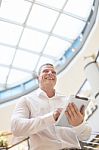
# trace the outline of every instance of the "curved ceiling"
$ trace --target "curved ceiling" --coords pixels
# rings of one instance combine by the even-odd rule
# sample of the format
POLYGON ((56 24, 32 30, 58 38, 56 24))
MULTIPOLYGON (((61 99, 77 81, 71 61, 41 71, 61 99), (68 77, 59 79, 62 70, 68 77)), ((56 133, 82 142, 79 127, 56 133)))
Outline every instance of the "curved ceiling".
POLYGON ((49 62, 55 64, 63 55, 78 37, 85 27, 91 11, 93 7, 94 0, 75 0, 77 1, 69 0, 37 0, 39 1, 33 0, 8 0, 4 1, 1 1, 0 8, 0 91, 8 88, 23 82, 31 78, 37 72, 40 65, 44 63, 49 62))

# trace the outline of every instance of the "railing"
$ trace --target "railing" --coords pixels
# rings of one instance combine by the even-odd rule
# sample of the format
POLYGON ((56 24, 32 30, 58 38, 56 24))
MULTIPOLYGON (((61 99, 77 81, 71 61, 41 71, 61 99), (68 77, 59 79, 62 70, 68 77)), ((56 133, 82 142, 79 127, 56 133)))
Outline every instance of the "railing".
POLYGON ((90 141, 85 141, 81 142, 82 148, 84 150, 99 150, 99 133, 97 132, 93 133, 92 136, 94 136, 92 140, 90 141))
POLYGON ((22 140, 13 144, 12 143, 13 136, 11 132, 1 132, 0 135, 0 150, 30 150, 29 139, 29 137, 22 140))
MULTIPOLYGON (((6 134, 6 132, 2 132, 0 135, 0 150, 30 150, 29 139, 29 137, 22 140, 14 144, 11 144, 12 137, 13 137, 11 132, 7 132, 6 134)), ((96 133, 92 133, 92 136, 94 136, 91 141, 85 141, 81 142, 81 144, 82 150, 99 150, 99 132, 94 132, 96 133)))

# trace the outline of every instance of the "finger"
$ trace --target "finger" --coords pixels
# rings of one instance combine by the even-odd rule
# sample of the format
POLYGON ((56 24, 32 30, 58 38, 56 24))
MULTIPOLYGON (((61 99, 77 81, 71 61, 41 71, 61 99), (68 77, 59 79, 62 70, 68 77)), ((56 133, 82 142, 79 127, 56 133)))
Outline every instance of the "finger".
POLYGON ((69 103, 67 110, 67 111, 71 117, 72 118, 74 118, 76 114, 75 113, 74 109, 71 103, 69 103))
POLYGON ((77 106, 73 103, 72 104, 73 108, 76 115, 78 115, 79 111, 77 106))
POLYGON ((56 122, 60 114, 60 111, 57 109, 53 114, 53 116, 55 120, 56 122))
POLYGON ((65 111, 65 113, 69 122, 71 119, 71 117, 69 113, 67 112, 69 111, 65 111))
POLYGON ((84 115, 85 115, 85 106, 83 104, 80 109, 81 114, 84 115))
POLYGON ((75 104, 74 103, 70 103, 70 106, 69 106, 72 116, 75 117, 78 115, 78 110, 75 104))
POLYGON ((66 111, 66 115, 69 123, 72 125, 74 119, 75 118, 71 116, 68 111, 66 111))

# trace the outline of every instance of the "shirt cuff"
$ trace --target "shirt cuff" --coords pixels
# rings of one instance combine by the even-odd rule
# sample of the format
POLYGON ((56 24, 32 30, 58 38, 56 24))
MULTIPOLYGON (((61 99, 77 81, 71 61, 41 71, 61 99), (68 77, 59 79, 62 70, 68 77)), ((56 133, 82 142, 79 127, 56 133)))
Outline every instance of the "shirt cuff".
POLYGON ((73 130, 78 133, 80 133, 85 129, 86 125, 86 121, 83 121, 81 124, 75 127, 73 127, 73 130))

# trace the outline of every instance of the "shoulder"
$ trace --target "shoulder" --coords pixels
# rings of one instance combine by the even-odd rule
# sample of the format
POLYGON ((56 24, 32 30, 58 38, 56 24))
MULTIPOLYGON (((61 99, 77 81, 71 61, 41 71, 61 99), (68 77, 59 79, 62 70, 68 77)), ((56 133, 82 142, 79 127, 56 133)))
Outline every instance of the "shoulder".
POLYGON ((17 99, 16 103, 16 107, 18 105, 25 105, 29 103, 30 103, 31 97, 31 95, 25 95, 17 99))
POLYGON ((28 104, 35 103, 35 101, 36 101, 38 96, 37 95, 36 91, 33 92, 27 95, 25 95, 19 98, 17 102, 19 104, 28 104))

